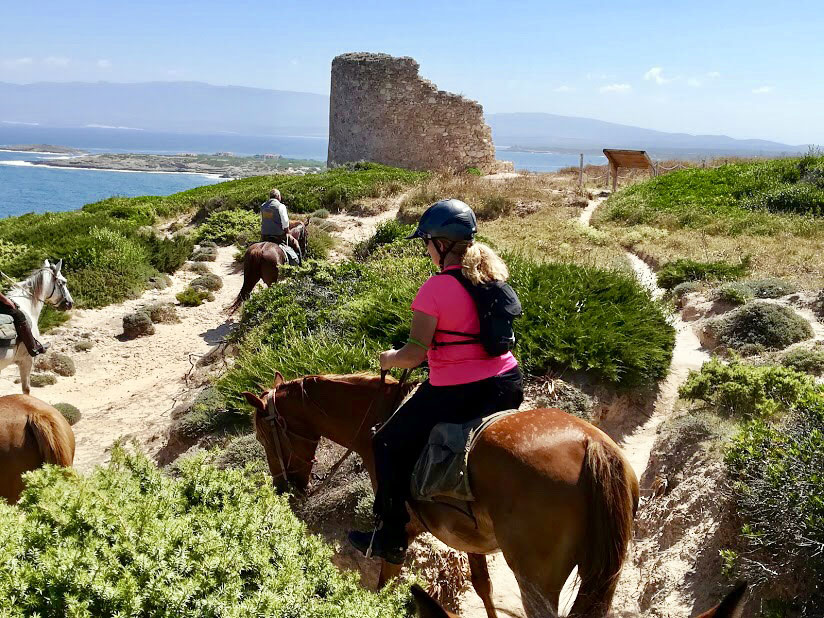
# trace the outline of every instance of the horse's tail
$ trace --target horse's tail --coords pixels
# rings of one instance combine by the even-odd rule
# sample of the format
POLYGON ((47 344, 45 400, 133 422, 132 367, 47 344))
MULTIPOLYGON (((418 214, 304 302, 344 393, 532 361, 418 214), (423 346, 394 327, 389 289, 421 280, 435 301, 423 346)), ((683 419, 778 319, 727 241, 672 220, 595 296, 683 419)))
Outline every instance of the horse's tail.
POLYGON ((243 284, 237 296, 233 302, 228 308, 228 313, 233 314, 239 309, 243 302, 249 298, 255 286, 261 275, 260 271, 258 255, 257 242, 247 247, 243 260, 243 265, 244 277, 243 284))
POLYGON ((578 572, 581 582, 578 594, 569 616, 593 618, 607 615, 631 538, 633 521, 639 498, 638 482, 632 469, 614 445, 600 440, 588 439, 581 477, 587 495, 588 511, 587 529, 589 537, 586 548, 579 559, 578 572))
POLYGON ((75 447, 74 435, 69 424, 57 410, 31 406, 27 406, 27 430, 31 431, 37 443, 41 456, 46 463, 69 467, 73 462, 75 447))

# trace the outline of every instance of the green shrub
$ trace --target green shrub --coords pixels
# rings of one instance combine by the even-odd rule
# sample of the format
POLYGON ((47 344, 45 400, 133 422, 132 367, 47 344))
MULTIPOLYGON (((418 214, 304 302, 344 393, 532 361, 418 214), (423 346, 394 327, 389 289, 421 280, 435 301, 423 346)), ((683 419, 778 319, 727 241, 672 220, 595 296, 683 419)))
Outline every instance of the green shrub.
POLYGON ((745 304, 755 296, 751 287, 745 283, 741 282, 732 282, 723 285, 716 291, 715 296, 718 300, 735 305, 741 305, 745 304))
POLYGON ((686 381, 679 389, 679 395, 686 399, 703 401, 720 414, 742 418, 769 417, 793 406, 808 392, 812 385, 811 380, 806 376, 788 368, 773 365, 761 366, 748 365, 736 359, 726 365, 717 359, 712 359, 703 365, 700 371, 691 371, 686 381))
POLYGON ((781 364, 793 370, 817 376, 824 374, 824 347, 818 346, 814 348, 805 348, 799 347, 785 353, 781 358, 781 364))
POLYGON ((177 324, 181 321, 178 315, 175 307, 172 303, 164 302, 159 302, 148 305, 145 309, 145 311, 149 316, 152 322, 153 323, 177 324))
POLYGON ((204 223, 198 229, 198 237, 200 241, 211 241, 219 245, 225 246, 235 243, 240 235, 258 237, 260 229, 260 215, 248 210, 227 210, 214 213, 208 216, 204 223))
POLYGON ((484 174, 481 170, 476 167, 470 167, 466 168, 465 173, 475 176, 483 176, 484 174))
POLYGON ((763 419, 755 419, 744 426, 728 448, 725 458, 733 484, 739 513, 744 522, 742 533, 747 561, 742 561, 742 576, 756 584, 765 580, 766 574, 789 565, 796 565, 798 575, 797 583, 804 592, 795 599, 801 607, 800 615, 817 616, 824 612, 824 595, 819 584, 824 578, 824 558, 820 549, 824 546, 824 501, 821 496, 821 473, 824 468, 824 394, 820 389, 808 391, 805 397, 799 399, 781 423, 771 423, 763 419))
POLYGON ((706 325, 716 336, 719 344, 736 349, 748 344, 758 344, 767 349, 782 349, 792 344, 812 337, 814 333, 808 322, 788 307, 764 301, 754 301, 710 322, 706 325))
POLYGON ((265 451, 261 443, 257 439, 253 433, 233 438, 218 456, 214 464, 223 469, 230 468, 244 469, 248 466, 252 466, 254 470, 266 471, 266 458, 265 451))
POLYGON ((50 350, 46 353, 35 358, 34 363, 35 368, 40 371, 51 371, 60 376, 68 377, 76 375, 76 368, 74 362, 71 357, 63 353, 50 350))
POLYGON ((705 286, 701 281, 687 281, 686 282, 680 283, 672 288, 672 294, 675 299, 680 300, 686 294, 703 291, 705 286))
POLYGON ((190 283, 191 288, 212 291, 217 291, 221 289, 223 285, 221 279, 218 275, 211 273, 199 276, 190 283))
POLYGON ((158 271, 162 273, 173 273, 185 263, 193 251, 194 241, 191 235, 177 235, 170 238, 161 238, 153 234, 142 240, 149 254, 149 263, 158 271))
POLYGON ((179 479, 166 477, 146 457, 128 455, 116 447, 110 464, 85 477, 52 465, 27 475, 27 488, 18 507, 0 506, 0 613, 9 617, 38 616, 174 616, 178 617, 231 616, 242 618, 260 616, 390 618, 407 616, 407 587, 393 584, 377 595, 360 586, 357 574, 340 572, 331 562, 332 550, 308 531, 292 513, 286 497, 278 496, 263 475, 248 475, 236 470, 220 470, 205 463, 204 455, 181 462, 179 479))
POLYGON ((314 218, 325 219, 329 217, 330 213, 327 209, 318 209, 311 213, 311 217, 314 218))
POLYGON ((78 341, 80 342, 75 343, 74 348, 75 351, 87 351, 91 350, 94 346, 93 342, 88 340, 78 341))
POLYGON ((33 387, 42 387, 56 384, 57 378, 54 374, 50 373, 38 373, 30 375, 30 385, 33 387))
POLYGON ((490 195, 483 198, 480 204, 475 207, 475 212, 479 220, 492 220, 509 214, 513 212, 517 203, 510 198, 503 196, 490 195))
POLYGON ((569 264, 539 264, 523 259, 507 257, 511 273, 510 282, 519 296, 525 314, 515 322, 516 336, 516 354, 528 371, 540 375, 549 367, 584 370, 601 380, 628 387, 651 384, 666 376, 674 344, 674 330, 663 313, 633 276, 622 272, 580 267, 569 264))
POLYGON ((237 414, 227 408, 224 396, 216 388, 206 388, 199 394, 188 411, 178 418, 172 428, 172 432, 177 436, 190 440, 196 440, 206 435, 225 430, 248 427, 248 417, 237 414))
POLYGON ((195 262, 205 262, 209 261, 212 262, 216 261, 218 253, 216 248, 211 246, 201 246, 194 251, 190 259, 195 262))
POLYGON ((415 226, 401 223, 396 220, 387 220, 378 225, 374 234, 368 239, 360 242, 355 245, 353 252, 355 258, 362 261, 367 259, 378 247, 396 242, 404 239, 408 236, 415 230, 415 226))
POLYGON ((318 228, 314 228, 307 235, 307 243, 306 248, 307 258, 321 260, 326 259, 330 251, 336 244, 335 240, 328 232, 318 228))
POLYGON ((664 264, 656 274, 658 285, 666 289, 672 289, 678 284, 689 281, 720 281, 740 278, 748 272, 750 259, 745 257, 739 264, 730 264, 722 261, 712 262, 700 262, 689 259, 680 259, 664 264))
POLYGON ((195 273, 201 275, 207 275, 212 274, 211 268, 206 263, 202 262, 192 262, 187 265, 187 270, 195 273))
POLYGON ((199 306, 205 301, 210 301, 214 300, 214 295, 209 291, 201 289, 196 289, 190 286, 176 295, 176 299, 184 306, 188 306, 192 307, 199 306))
POLYGON ((53 406, 59 411, 70 425, 75 425, 81 418, 81 411, 75 406, 68 403, 58 403, 53 406))
POLYGON ((752 290, 755 297, 763 299, 768 298, 779 298, 794 293, 798 291, 798 287, 792 283, 775 278, 764 278, 766 279, 749 280, 744 283, 752 290))

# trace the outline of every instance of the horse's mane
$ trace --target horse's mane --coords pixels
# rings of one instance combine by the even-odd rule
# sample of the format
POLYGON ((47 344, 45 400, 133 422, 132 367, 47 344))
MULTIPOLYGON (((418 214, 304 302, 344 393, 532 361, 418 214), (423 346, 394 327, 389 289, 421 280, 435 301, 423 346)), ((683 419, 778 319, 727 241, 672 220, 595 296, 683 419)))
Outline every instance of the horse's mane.
POLYGON ((34 298, 38 298, 43 290, 45 283, 43 272, 50 269, 40 267, 30 272, 24 279, 16 283, 9 291, 11 293, 17 290, 34 298))
MULTIPOLYGON (((323 374, 309 375, 299 378, 294 379, 284 383, 286 385, 302 383, 308 378, 312 378, 318 380, 332 382, 341 382, 352 385, 370 385, 380 378, 379 376, 366 372, 360 372, 351 374, 323 374)), ((385 379, 386 384, 397 384, 398 380, 388 374, 385 379)))

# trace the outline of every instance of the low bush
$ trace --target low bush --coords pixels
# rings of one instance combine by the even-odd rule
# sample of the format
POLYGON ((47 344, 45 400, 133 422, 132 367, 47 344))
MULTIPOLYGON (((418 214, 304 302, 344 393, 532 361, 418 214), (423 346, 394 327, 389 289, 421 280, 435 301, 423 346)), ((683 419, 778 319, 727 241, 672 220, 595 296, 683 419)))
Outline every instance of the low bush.
POLYGON ((63 353, 52 351, 48 351, 47 353, 36 357, 34 363, 35 369, 42 371, 51 371, 60 376, 69 377, 75 375, 76 371, 75 365, 71 357, 63 353))
POLYGON ((327 258, 329 253, 336 243, 334 238, 325 230, 313 227, 310 233, 307 234, 307 246, 306 248, 307 258, 312 259, 322 260, 327 258))
POLYGON ((93 342, 88 340, 78 341, 80 342, 75 343, 74 348, 75 351, 87 351, 91 350, 94 346, 93 342))
POLYGON ((820 345, 812 348, 799 347, 787 352, 782 356, 780 361, 782 365, 791 369, 816 376, 824 375, 824 346, 820 345))
POLYGON ((689 281, 722 281, 740 278, 745 275, 749 268, 750 259, 744 258, 738 265, 720 261, 714 262, 701 262, 689 259, 680 259, 664 264, 656 274, 658 285, 666 289, 672 289, 678 284, 689 281))
POLYGON ((821 472, 824 468, 824 391, 810 387, 806 395, 798 399, 779 424, 760 418, 746 424, 728 447, 725 458, 731 478, 739 512, 744 522, 742 533, 744 544, 740 575, 756 585, 771 577, 775 571, 798 573, 796 583, 804 593, 796 596, 795 603, 800 606, 798 615, 817 616, 824 612, 824 594, 819 583, 824 579, 824 503, 821 497, 821 472))
POLYGON ((327 209, 318 209, 311 213, 311 217, 314 218, 325 219, 329 217, 330 213, 327 209))
POLYGON ((764 301, 754 301, 723 316, 713 319, 706 327, 714 334, 719 344, 736 349, 748 344, 756 344, 771 350, 783 349, 794 343, 811 338, 814 333, 808 322, 788 307, 764 301))
POLYGON ((745 283, 741 282, 732 282, 722 285, 715 293, 716 299, 734 305, 741 305, 745 304, 753 298, 754 294, 752 288, 745 283))
POLYGON ((212 262, 216 261, 218 253, 216 248, 211 246, 201 246, 193 251, 190 259, 195 262, 212 262))
POLYGON ((824 319, 824 288, 818 294, 816 298, 812 303, 811 307, 814 313, 820 318, 824 319))
POLYGON ((672 294, 674 298, 679 301, 687 294, 704 291, 705 287, 703 283, 699 281, 685 281, 687 282, 680 283, 672 288, 672 294))
POLYGON ((788 368, 773 365, 755 366, 733 359, 729 364, 713 359, 704 364, 700 371, 691 371, 686 381, 679 389, 679 395, 686 399, 703 401, 715 411, 720 414, 742 418, 769 417, 794 406, 811 389, 812 383, 808 376, 788 368))
POLYGON ((53 406, 59 411, 70 425, 75 425, 81 418, 81 411, 75 406, 68 403, 58 403, 53 406))
POLYGON ((153 323, 177 324, 181 321, 173 304, 166 302, 158 302, 147 306, 145 310, 153 323))
POLYGON ((201 242, 206 241, 211 241, 219 245, 225 246, 235 243, 241 235, 246 237, 259 235, 260 227, 260 216, 252 211, 239 209, 216 212, 208 216, 204 222, 198 229, 198 238, 201 242))
POLYGON ((141 310, 123 316, 122 322, 124 337, 129 339, 138 337, 151 335, 155 334, 155 329, 149 314, 141 310))
POLYGON ((57 380, 56 374, 48 373, 38 373, 30 375, 30 385, 33 387, 42 387, 56 384, 57 380))
POLYGON ((224 397, 216 388, 207 388, 199 394, 189 409, 176 420, 171 430, 174 435, 189 440, 195 440, 207 435, 226 430, 249 427, 249 420, 247 416, 239 415, 228 409, 224 397))
POLYGON ((764 278, 766 279, 748 280, 743 283, 750 288, 756 298, 767 299, 779 298, 797 292, 798 288, 794 283, 775 278, 764 278))
POLYGON ((354 256, 357 260, 363 261, 367 259, 378 247, 396 242, 404 239, 412 233, 415 229, 414 225, 401 223, 395 220, 388 220, 378 225, 375 232, 369 239, 362 241, 355 245, 353 252, 354 256))
POLYGON ((191 288, 212 291, 217 291, 221 289, 223 285, 221 278, 218 275, 211 273, 199 276, 190 283, 191 288))
POLYGON ((207 275, 212 274, 212 270, 206 263, 202 262, 192 262, 187 265, 187 270, 195 273, 201 275, 207 275))
POLYGON ((162 273, 173 273, 183 265, 191 254, 194 247, 194 238, 189 235, 176 235, 171 238, 162 238, 152 233, 150 236, 143 238, 142 242, 147 249, 149 257, 149 263, 157 270, 162 273))
POLYGON ((184 306, 194 307, 199 306, 204 302, 214 300, 214 295, 210 292, 206 290, 194 288, 190 286, 185 289, 176 295, 176 299, 184 306))
POLYGON ((224 469, 231 468, 242 469, 250 466, 257 471, 266 471, 266 458, 265 451, 261 443, 257 439, 253 433, 233 438, 220 453, 217 457, 215 463, 218 467, 224 469))
POLYGON ((331 563, 332 550, 317 537, 308 534, 304 525, 292 514, 286 497, 277 495, 262 474, 250 475, 238 470, 220 470, 206 463, 204 456, 190 458, 180 464, 178 479, 165 476, 145 456, 125 454, 119 447, 113 451, 111 464, 85 476, 52 465, 29 474, 21 502, 16 507, 0 504, 0 614, 14 618, 28 616, 174 616, 178 617, 227 616, 246 618, 261 616, 388 618, 409 616, 407 585, 394 583, 376 595, 361 586, 356 573, 343 573, 331 563))

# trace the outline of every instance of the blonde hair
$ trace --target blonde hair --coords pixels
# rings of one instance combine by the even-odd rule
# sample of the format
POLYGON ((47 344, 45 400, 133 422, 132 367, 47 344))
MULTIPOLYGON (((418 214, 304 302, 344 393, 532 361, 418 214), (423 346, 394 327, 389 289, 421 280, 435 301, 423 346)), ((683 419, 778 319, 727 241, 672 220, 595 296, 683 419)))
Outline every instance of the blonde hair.
POLYGON ((462 255, 461 261, 462 273, 474 286, 494 281, 506 281, 509 276, 509 270, 503 261, 488 245, 477 242, 460 242, 453 248, 453 252, 458 255, 462 255))

